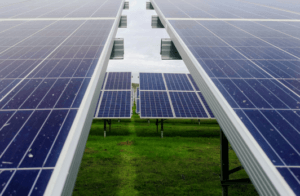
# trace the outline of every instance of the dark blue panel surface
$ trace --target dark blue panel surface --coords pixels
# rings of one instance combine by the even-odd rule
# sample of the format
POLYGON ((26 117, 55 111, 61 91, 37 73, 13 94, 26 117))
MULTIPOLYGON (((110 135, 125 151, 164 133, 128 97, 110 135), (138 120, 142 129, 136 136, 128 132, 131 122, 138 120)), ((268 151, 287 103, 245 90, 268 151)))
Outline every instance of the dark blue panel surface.
POLYGON ((297 195, 299 193, 300 185, 291 169, 300 165, 300 147, 299 143, 300 139, 299 125, 300 119, 299 111, 300 107, 300 87, 299 78, 300 74, 299 51, 299 26, 298 22, 294 23, 286 22, 272 22, 262 21, 258 22, 250 21, 191 21, 180 21, 170 20, 170 22, 183 41, 198 61, 207 74, 212 80, 217 88, 230 105, 235 111, 237 115, 275 166, 285 166, 284 173, 280 171, 287 182, 297 195), (219 41, 211 41, 215 39, 219 41))
POLYGON ((138 87, 137 89, 137 97, 138 99, 140 95, 140 91, 138 87))
POLYGON ((179 90, 190 91, 194 91, 194 90, 191 84, 188 79, 186 74, 172 74, 164 73, 164 75, 168 89, 169 90, 179 90))
MULTIPOLYGON (((0 33, 0 128, 1 135, 0 142, 0 169, 11 169, 13 173, 8 185, 5 184, 7 171, 1 170, 1 190, 4 195, 43 195, 54 168, 62 150, 79 108, 97 64, 99 58, 115 20, 42 20, 40 21, 25 21, 16 26, 9 28, 2 26, 5 22, 1 22, 0 33), (35 170, 31 168, 43 168, 43 170, 35 170)), ((37 18, 37 12, 33 11, 27 14, 37 18)), ((91 9, 95 11, 99 8, 90 5, 91 9)), ((75 7, 79 8, 83 4, 78 2, 75 7)), ((22 15, 22 11, 14 14, 22 15)), ((61 13, 66 16, 67 12, 61 13)), ((94 4, 100 6, 99 2, 94 4)), ((39 7, 43 9, 44 4, 39 7)), ((48 13, 46 10, 43 14, 48 13)))
POLYGON ((140 90, 166 90, 166 89, 163 78, 161 73, 141 73, 139 74, 140 82, 140 90))
POLYGON ((169 99, 167 93, 168 92, 152 91, 141 91, 140 99, 141 103, 141 117, 173 117, 172 111, 169 99))
POLYGON ((130 117, 131 113, 131 91, 104 91, 102 97, 101 104, 98 113, 97 117, 130 117))
POLYGON ((293 191, 294 191, 296 195, 300 195, 299 183, 300 179, 300 168, 288 168, 280 167, 278 168, 277 168, 280 173, 284 178, 290 186, 293 191))
POLYGON ((43 195, 46 189, 48 183, 47 182, 49 181, 53 171, 52 169, 46 169, 42 170, 39 174, 39 178, 38 176, 37 181, 33 187, 31 194, 31 196, 36 196, 43 195))
POLYGON ((206 118, 208 117, 203 106, 197 96, 195 92, 169 92, 172 103, 176 117, 189 118, 187 117, 194 118, 206 118))
POLYGON ((108 72, 108 75, 106 83, 105 90, 127 90, 131 89, 131 72, 108 72))
POLYGON ((30 192, 38 175, 39 171, 40 170, 17 170, 12 177, 11 180, 5 190, 3 194, 4 195, 28 195, 30 192))

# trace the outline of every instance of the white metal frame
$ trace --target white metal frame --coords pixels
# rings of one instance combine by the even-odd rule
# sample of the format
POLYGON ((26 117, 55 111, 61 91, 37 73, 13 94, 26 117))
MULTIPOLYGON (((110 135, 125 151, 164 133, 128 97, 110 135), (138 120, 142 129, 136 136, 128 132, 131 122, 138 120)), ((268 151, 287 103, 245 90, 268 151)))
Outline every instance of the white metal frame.
POLYGON ((228 103, 197 60, 189 50, 175 30, 159 9, 154 0, 150 0, 161 21, 172 40, 195 81, 214 114, 218 122, 238 157, 256 189, 261 195, 295 195, 292 190, 267 156, 242 122, 228 103))
POLYGON ((82 100, 81 104, 68 135, 55 167, 44 194, 45 196, 71 195, 75 184, 77 175, 80 165, 82 157, 84 152, 85 146, 89 133, 90 128, 93 118, 95 110, 106 71, 110 55, 112 50, 114 39, 116 35, 120 20, 124 4, 124 0, 121 3, 121 4, 116 17, 112 28, 106 42, 101 55, 99 59, 93 75, 82 100))

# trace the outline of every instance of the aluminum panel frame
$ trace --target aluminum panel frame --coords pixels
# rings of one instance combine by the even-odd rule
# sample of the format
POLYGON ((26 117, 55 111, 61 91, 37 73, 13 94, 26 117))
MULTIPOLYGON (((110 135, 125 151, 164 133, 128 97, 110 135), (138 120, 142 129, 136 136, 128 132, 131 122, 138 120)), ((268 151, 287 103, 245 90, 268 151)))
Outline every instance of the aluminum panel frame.
POLYGON ((100 93, 102 84, 104 80, 105 75, 113 45, 120 21, 121 15, 124 5, 124 0, 123 0, 121 4, 113 25, 96 67, 93 75, 83 98, 81 104, 68 135, 60 155, 46 189, 44 195, 48 196, 53 195, 53 196, 62 195, 71 195, 73 191, 75 184, 78 171, 80 166, 86 143, 89 133, 95 110, 100 93))
POLYGON ((241 121, 225 99, 214 84, 196 59, 186 46, 183 41, 172 26, 164 16, 156 4, 154 0, 150 0, 161 21, 176 47, 199 88, 214 114, 218 122, 232 146, 253 184, 260 195, 295 195, 295 194, 269 159, 256 141, 245 126, 241 121))

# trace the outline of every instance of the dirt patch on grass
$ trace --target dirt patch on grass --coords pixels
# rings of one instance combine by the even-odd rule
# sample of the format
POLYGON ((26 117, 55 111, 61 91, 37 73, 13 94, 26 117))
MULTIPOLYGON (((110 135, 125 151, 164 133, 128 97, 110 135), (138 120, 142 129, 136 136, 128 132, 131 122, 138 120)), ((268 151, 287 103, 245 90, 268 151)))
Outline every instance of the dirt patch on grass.
POLYGON ((86 148, 85 151, 85 153, 91 154, 99 152, 90 148, 86 148))
POLYGON ((128 145, 133 145, 133 141, 124 141, 126 142, 121 142, 116 145, 125 145, 130 146, 128 145))

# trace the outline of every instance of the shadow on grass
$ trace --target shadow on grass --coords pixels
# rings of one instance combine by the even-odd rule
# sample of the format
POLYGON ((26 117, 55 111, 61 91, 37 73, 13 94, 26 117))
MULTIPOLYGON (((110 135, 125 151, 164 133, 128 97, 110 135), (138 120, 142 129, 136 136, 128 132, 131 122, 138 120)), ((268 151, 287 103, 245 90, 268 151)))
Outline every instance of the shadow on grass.
POLYGON ((95 151, 90 151, 85 150, 85 153, 82 160, 75 187, 73 191, 73 196, 84 196, 107 195, 116 195, 117 191, 116 187, 120 186, 121 181, 119 177, 116 169, 120 165, 121 161, 119 158, 109 158, 111 157, 96 158, 99 152, 95 151))
MULTIPOLYGON (((221 190, 222 191, 219 177, 220 171, 220 166, 219 159, 211 156, 214 154, 219 154, 219 149, 214 147, 209 149, 209 151, 203 151, 195 150, 193 151, 193 147, 189 147, 192 151, 189 152, 190 155, 194 154, 194 156, 190 156, 185 158, 181 158, 177 156, 168 157, 168 159, 156 157, 155 159, 148 157, 141 159, 135 164, 137 177, 135 181, 135 189, 139 191, 140 196, 154 195, 158 196, 165 195, 196 195, 194 196, 203 195, 222 195, 221 190)), ((239 196, 240 195, 246 196, 247 195, 258 195, 253 185, 238 185, 229 187, 229 195, 239 196)))
MULTIPOLYGON (((112 120, 111 125, 111 131, 109 131, 109 126, 110 125, 106 124, 106 136, 128 136, 130 135, 129 126, 131 124, 131 120, 123 120, 120 122, 117 121, 119 120, 112 120)), ((92 125, 90 131, 89 135, 98 136, 103 136, 104 134, 104 124, 103 120, 94 120, 92 125)))

